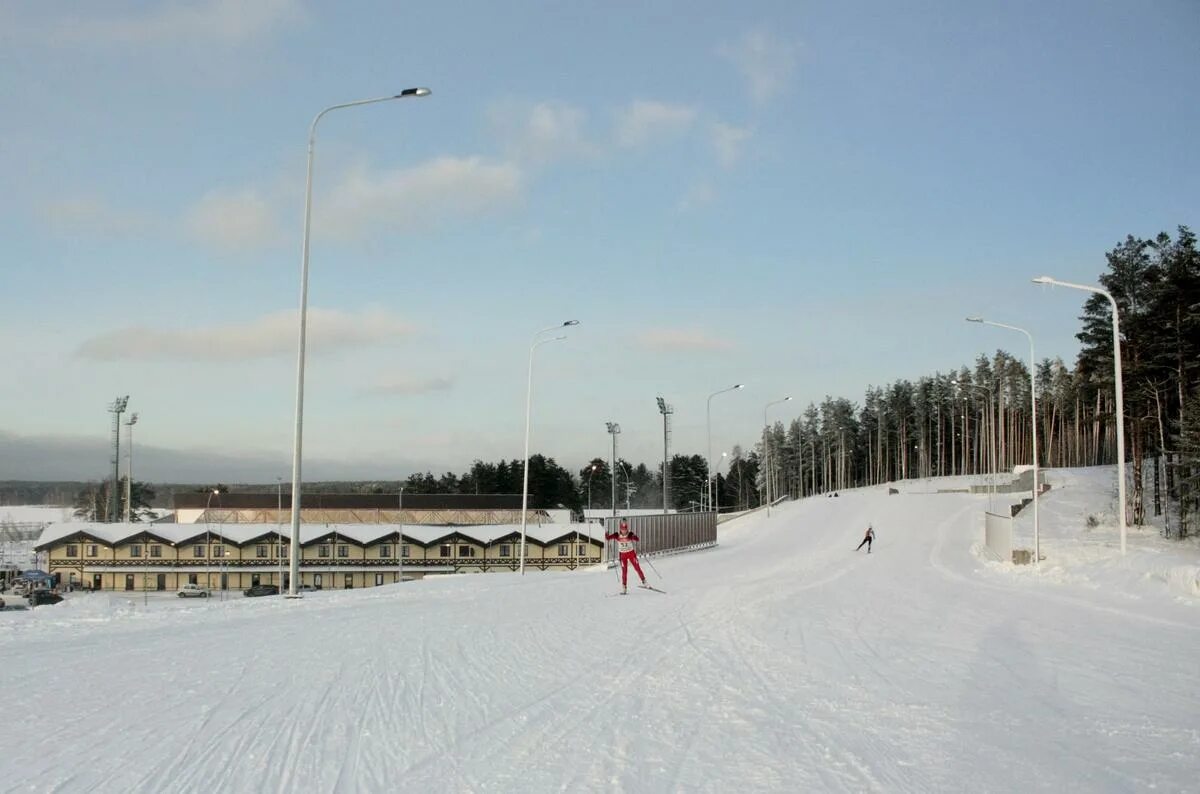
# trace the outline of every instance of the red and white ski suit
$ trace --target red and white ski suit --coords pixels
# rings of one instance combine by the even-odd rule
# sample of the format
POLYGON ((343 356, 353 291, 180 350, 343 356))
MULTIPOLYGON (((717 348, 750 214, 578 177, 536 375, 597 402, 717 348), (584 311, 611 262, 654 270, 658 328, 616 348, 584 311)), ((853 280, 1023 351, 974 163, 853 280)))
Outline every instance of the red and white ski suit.
POLYGON ((609 533, 605 535, 605 540, 616 540, 621 568, 621 578, 623 587, 627 586, 628 566, 631 562, 643 584, 647 581, 640 567, 634 545, 639 539, 637 535, 631 532, 623 534, 617 533, 609 533))

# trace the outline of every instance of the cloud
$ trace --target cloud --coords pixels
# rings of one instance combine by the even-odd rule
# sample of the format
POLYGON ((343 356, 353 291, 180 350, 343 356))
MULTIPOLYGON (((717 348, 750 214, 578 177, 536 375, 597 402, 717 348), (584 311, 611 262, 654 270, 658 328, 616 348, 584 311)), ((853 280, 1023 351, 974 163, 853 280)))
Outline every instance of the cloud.
POLYGON ((543 163, 575 156, 588 156, 594 154, 596 147, 587 141, 585 134, 586 112, 580 108, 556 102, 542 102, 532 105, 514 102, 503 102, 492 105, 488 111, 488 120, 499 139, 501 147, 513 158, 522 162, 543 163))
POLYGON ((791 81, 795 68, 797 45, 780 41, 763 28, 745 32, 736 42, 722 44, 718 49, 719 54, 731 62, 748 82, 751 96, 755 103, 762 104, 782 92, 791 81))
POLYGON ((691 329, 654 329, 645 332, 639 336, 637 341, 644 347, 651 350, 668 352, 691 351, 723 351, 733 349, 734 345, 727 340, 713 337, 702 331, 691 329))
MULTIPOLYGON (((282 311, 266 315, 250 322, 192 330, 179 330, 133 327, 105 333, 85 341, 76 351, 76 357, 102 361, 127 360, 200 361, 248 360, 296 354, 297 318, 295 311, 282 311)), ((408 323, 382 310, 374 309, 352 313, 309 307, 307 315, 307 351, 316 353, 390 343, 413 334, 415 329, 408 323)))
POLYGON ((224 250, 240 250, 257 249, 277 243, 283 238, 271 204, 254 190, 244 189, 236 192, 213 191, 204 196, 185 216, 184 225, 190 235, 197 240, 224 250))
POLYGON ((698 114, 694 108, 684 105, 642 100, 635 100, 625 108, 618 112, 614 132, 616 143, 623 148, 635 148, 653 143, 661 139, 674 137, 688 130, 698 114))
POLYGON ((86 231, 92 233, 99 233, 121 235, 142 231, 151 226, 148 216, 132 211, 118 208, 101 199, 93 197, 77 197, 44 203, 39 209, 42 217, 50 226, 63 231, 86 231))
POLYGON ((710 127, 710 141, 715 151, 719 164, 724 168, 732 168, 741 158, 743 145, 754 135, 753 130, 749 128, 738 127, 720 122, 713 122, 710 127))
POLYGON ((505 210, 523 200, 524 176, 517 164, 501 162, 487 162, 478 157, 462 158, 443 157, 413 168, 372 174, 361 168, 349 173, 330 193, 317 222, 328 233, 344 237, 359 236, 367 229, 417 229, 439 224, 453 217, 482 215, 505 210))
POLYGON ((81 42, 124 45, 197 43, 242 44, 255 40, 281 27, 304 20, 306 14, 299 0, 211 0, 187 3, 174 0, 156 5, 139 13, 98 15, 87 17, 71 16, 59 22, 52 33, 54 37, 64 43, 77 44, 81 42))
POLYGON ((403 376, 393 376, 379 379, 363 389, 361 393, 367 395, 416 395, 436 392, 449 391, 454 387, 455 381, 453 377, 442 376, 419 379, 403 376))

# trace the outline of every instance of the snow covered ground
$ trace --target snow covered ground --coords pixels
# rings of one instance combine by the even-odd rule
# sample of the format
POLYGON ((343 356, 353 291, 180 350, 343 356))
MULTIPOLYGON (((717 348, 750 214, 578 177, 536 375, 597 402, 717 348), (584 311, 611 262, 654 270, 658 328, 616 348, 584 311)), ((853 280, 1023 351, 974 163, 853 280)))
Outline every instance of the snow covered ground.
MULTIPOLYGON (((902 484, 899 496, 877 487, 806 500, 723 524, 717 549, 655 560, 646 573, 669 594, 638 590, 619 598, 614 572, 464 575, 348 592, 322 592, 296 602, 278 598, 210 600, 74 593, 61 605, 0 614, 0 697, 7 715, 37 715, 37 731, 0 731, 0 791, 489 791, 506 792, 1188 790, 1200 789, 1200 597, 1196 584, 1198 544, 1164 541, 1153 530, 1129 531, 1129 554, 1120 558, 1111 515, 1111 469, 1050 472, 1053 489, 1042 499, 1042 570, 989 563, 978 553, 988 496, 928 493, 928 480, 902 484), (853 552, 868 522, 878 531, 874 553, 853 552), (1088 514, 1101 517, 1100 527, 1087 530, 1088 514)), ((1029 534, 1030 510, 1018 520, 1018 537, 1029 534)))

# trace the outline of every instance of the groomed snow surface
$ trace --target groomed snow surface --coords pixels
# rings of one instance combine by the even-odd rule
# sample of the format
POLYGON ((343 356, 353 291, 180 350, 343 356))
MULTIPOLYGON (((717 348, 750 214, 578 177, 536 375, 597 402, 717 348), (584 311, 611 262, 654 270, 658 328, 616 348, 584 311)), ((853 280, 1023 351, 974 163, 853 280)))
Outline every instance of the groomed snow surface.
MULTIPOLYGON (((1197 543, 1164 541, 1153 529, 1129 531, 1129 554, 1121 558, 1113 521, 1112 468, 1048 472, 1053 489, 1041 499, 1042 570, 988 562, 979 552, 987 496, 926 493, 951 481, 911 481, 890 497, 885 486, 816 497, 723 524, 717 549, 642 563, 666 595, 635 589, 621 598, 613 570, 445 577, 357 591, 312 593, 301 601, 74 593, 61 605, 0 614, 0 791, 208 792, 557 791, 665 792, 824 791, 1197 791, 1200 787, 1200 596, 1197 592, 1197 543), (854 552, 868 522, 877 530, 874 553, 854 552)), ((1016 522, 1019 542, 1031 534, 1032 509, 1016 522)))

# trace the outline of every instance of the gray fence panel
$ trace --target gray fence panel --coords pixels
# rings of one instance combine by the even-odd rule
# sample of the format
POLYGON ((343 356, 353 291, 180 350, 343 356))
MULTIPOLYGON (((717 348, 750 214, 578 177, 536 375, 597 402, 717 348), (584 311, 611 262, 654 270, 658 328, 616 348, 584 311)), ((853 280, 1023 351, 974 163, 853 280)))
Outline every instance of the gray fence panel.
MULTIPOLYGON (((638 535, 637 552, 640 557, 661 556, 717 546, 717 513, 711 512, 634 516, 625 517, 632 533, 638 535)), ((605 559, 610 563, 617 561, 616 541, 607 541, 605 548, 605 559)), ((617 533, 621 518, 605 518, 605 534, 617 533)))

